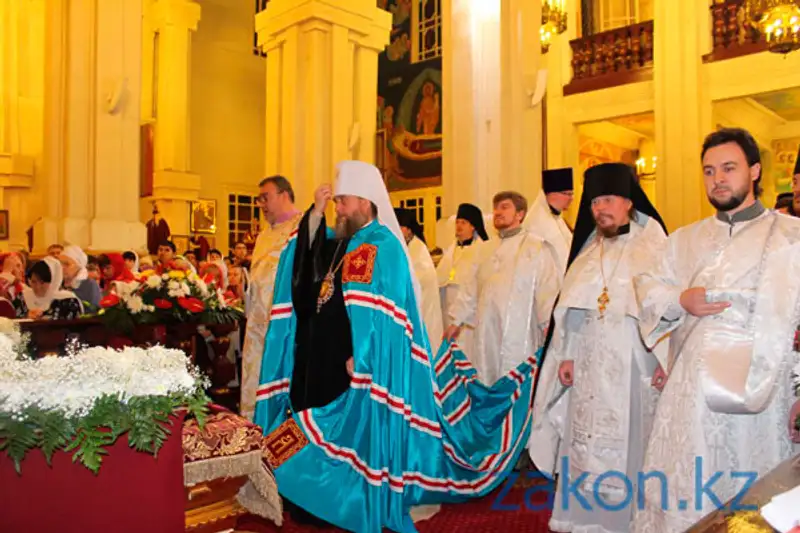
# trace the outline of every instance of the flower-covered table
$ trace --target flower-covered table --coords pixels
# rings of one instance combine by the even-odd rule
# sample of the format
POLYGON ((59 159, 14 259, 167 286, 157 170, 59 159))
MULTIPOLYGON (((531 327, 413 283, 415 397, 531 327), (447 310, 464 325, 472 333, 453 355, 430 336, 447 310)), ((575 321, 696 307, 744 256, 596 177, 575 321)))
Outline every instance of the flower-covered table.
POLYGON ((0 321, 0 453, 0 531, 11 533, 36 531, 65 533, 148 532, 177 533, 184 530, 184 503, 182 422, 187 413, 202 423, 206 415, 208 400, 203 390, 206 385, 198 370, 191 365, 183 352, 156 346, 148 349, 129 348, 119 351, 101 347, 86 348, 59 357, 27 358, 19 332, 9 321, 0 321))

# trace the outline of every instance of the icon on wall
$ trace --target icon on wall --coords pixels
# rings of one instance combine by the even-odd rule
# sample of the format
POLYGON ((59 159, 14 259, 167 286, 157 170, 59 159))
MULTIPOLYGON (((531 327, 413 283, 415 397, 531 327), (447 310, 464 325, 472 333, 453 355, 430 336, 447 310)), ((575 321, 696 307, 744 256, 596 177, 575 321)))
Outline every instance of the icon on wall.
POLYGON ((8 210, 0 210, 0 240, 9 240, 9 214, 8 210))
POLYGON ((190 221, 190 232, 195 233, 214 234, 216 230, 216 200, 199 200, 191 202, 190 221))

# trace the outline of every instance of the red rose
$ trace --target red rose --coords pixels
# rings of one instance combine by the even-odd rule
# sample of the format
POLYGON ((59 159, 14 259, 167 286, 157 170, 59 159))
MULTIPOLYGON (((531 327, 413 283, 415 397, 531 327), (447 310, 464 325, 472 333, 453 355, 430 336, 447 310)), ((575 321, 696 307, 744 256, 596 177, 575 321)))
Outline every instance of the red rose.
POLYGON ((155 299, 153 303, 156 308, 167 310, 165 309, 170 309, 173 307, 172 303, 168 300, 158 298, 160 299, 155 299))
POLYGON ((198 313, 202 312, 205 308, 203 302, 196 298, 191 297, 187 298, 186 297, 178 298, 178 304, 183 308, 188 311, 192 313, 198 313))
POLYGON ((119 297, 115 294, 111 293, 106 296, 100 300, 99 305, 103 308, 109 308, 118 305, 120 301, 119 297))

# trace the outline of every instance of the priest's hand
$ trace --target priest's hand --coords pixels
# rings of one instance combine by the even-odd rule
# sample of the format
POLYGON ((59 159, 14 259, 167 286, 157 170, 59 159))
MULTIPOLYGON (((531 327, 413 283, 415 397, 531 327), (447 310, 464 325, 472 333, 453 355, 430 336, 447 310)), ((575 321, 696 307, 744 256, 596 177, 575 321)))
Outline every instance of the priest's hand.
POLYGON ((350 377, 353 377, 354 373, 354 362, 353 357, 350 357, 346 362, 346 369, 350 377))
POLYGON ((651 385, 660 392, 662 392, 667 380, 667 375, 660 364, 654 373, 652 378, 651 385))
POLYGON ((564 361, 560 364, 558 374, 559 374, 559 378, 563 386, 567 387, 571 387, 573 385, 574 367, 574 363, 571 359, 567 361, 564 361))
POLYGON ((800 412, 800 400, 796 400, 790 411, 788 419, 788 428, 790 437, 794 443, 800 443, 800 433, 795 427, 795 423, 800 412))
POLYGON ((702 287, 695 287, 683 291, 679 301, 681 306, 689 313, 694 316, 701 317, 718 314, 731 306, 730 302, 708 302, 706 299, 706 289, 702 287))
POLYGON ((322 184, 315 192, 314 198, 315 198, 314 212, 319 216, 323 216, 325 212, 328 202, 332 200, 333 194, 331 184, 322 184))
POLYGON ((443 340, 453 340, 457 339, 461 331, 461 327, 456 325, 450 325, 445 331, 443 335, 443 340))
POLYGON ((28 318, 34 320, 40 319, 43 316, 44 312, 42 309, 35 308, 31 308, 28 313, 28 318))

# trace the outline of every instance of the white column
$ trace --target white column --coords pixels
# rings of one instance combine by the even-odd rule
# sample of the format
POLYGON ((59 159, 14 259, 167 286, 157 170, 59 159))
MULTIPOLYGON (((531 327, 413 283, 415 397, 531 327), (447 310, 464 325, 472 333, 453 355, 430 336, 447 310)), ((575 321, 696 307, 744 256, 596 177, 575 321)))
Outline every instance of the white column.
POLYGON ((450 23, 444 25, 443 42, 447 53, 443 54, 444 132, 443 160, 444 216, 452 215, 460 202, 474 203, 486 211, 491 209, 491 196, 502 190, 515 190, 533 200, 541 183, 542 133, 541 101, 532 105, 532 97, 536 89, 540 58, 539 31, 541 13, 539 4, 520 0, 442 0, 443 17, 450 23))
POLYGON ((707 5, 690 0, 655 0, 655 19, 658 23, 654 36, 654 53, 657 59, 654 64, 656 147, 659 164, 656 191, 659 211, 670 231, 701 218, 710 208, 703 189, 700 153, 703 139, 713 128, 711 99, 703 74, 702 58, 710 35, 707 5))
POLYGON ((378 55, 389 42, 392 15, 376 6, 374 0, 271 0, 266 9, 256 16, 256 28, 260 45, 267 54, 266 113, 266 174, 284 174, 294 185, 299 207, 309 206, 313 199, 313 192, 320 183, 333 181, 336 163, 347 158, 373 162, 376 121, 378 55))
POLYGON ((17 249, 27 247, 26 229, 29 222, 27 203, 31 201, 30 190, 34 182, 35 161, 34 157, 40 148, 41 125, 36 123, 35 97, 40 96, 41 80, 36 68, 43 70, 43 64, 35 46, 37 37, 43 38, 42 27, 43 7, 40 1, 6 0, 0 3, 0 209, 10 211, 9 239, 0 241, 0 249, 17 249))
POLYGON ((141 57, 141 0, 128 0, 69 2, 65 0, 48 0, 46 14, 45 142, 43 179, 47 207, 44 218, 34 226, 35 252, 40 252, 53 242, 72 243, 95 251, 137 249, 145 244, 145 228, 138 220, 139 144, 138 128, 141 57))
POLYGON ((200 188, 200 177, 190 171, 190 137, 189 120, 191 93, 190 89, 191 33, 197 30, 201 14, 200 4, 189 0, 154 0, 148 7, 146 14, 145 30, 155 28, 157 35, 157 44, 154 48, 157 59, 157 66, 153 75, 149 74, 144 78, 152 80, 155 75, 156 97, 156 106, 154 148, 154 167, 153 200, 191 200, 197 199, 200 188))

